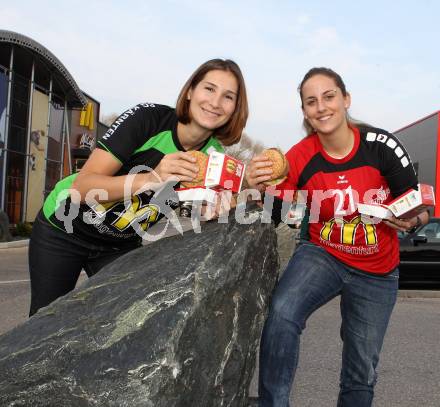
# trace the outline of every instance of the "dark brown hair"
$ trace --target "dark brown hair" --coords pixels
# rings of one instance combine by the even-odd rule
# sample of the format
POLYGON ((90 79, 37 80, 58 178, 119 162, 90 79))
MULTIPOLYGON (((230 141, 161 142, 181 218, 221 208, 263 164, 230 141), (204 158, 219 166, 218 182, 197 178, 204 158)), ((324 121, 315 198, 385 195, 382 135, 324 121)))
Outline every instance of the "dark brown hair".
POLYGON ((226 146, 234 144, 240 141, 242 131, 246 124, 249 112, 248 109, 248 103, 245 84, 243 76, 239 67, 234 61, 227 59, 212 59, 201 65, 191 76, 187 81, 180 92, 176 105, 176 112, 179 123, 188 124, 191 120, 189 112, 189 101, 187 97, 189 90, 195 88, 203 79, 207 73, 213 70, 218 70, 230 72, 234 75, 238 83, 238 89, 235 109, 229 121, 221 127, 215 130, 213 135, 226 146))

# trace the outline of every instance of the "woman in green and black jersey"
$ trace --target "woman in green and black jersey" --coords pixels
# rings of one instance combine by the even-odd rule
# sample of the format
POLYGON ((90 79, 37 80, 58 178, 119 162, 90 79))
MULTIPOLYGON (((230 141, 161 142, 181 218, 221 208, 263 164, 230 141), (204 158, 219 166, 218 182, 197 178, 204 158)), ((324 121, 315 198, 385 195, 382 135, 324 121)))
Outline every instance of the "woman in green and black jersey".
POLYGON ((208 153, 212 151, 223 151, 223 145, 231 145, 239 141, 248 116, 248 105, 244 80, 238 64, 230 60, 213 59, 203 64, 193 73, 180 92, 175 109, 170 107, 151 103, 142 103, 124 112, 112 125, 100 141, 80 172, 61 180, 47 198, 35 222, 29 248, 29 262, 31 282, 31 300, 30 315, 73 289, 83 268, 90 277, 111 261, 142 244, 140 234, 177 206, 171 188, 164 188, 161 193, 153 193, 161 185, 171 185, 165 181, 190 181, 197 176, 198 170, 195 159, 187 151, 198 150, 208 153))

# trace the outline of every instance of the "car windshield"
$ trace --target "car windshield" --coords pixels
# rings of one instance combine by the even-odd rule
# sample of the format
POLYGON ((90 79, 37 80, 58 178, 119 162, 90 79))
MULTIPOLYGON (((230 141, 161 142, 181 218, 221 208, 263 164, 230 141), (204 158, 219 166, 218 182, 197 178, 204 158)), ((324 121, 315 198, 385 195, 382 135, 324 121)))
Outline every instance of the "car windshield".
POLYGON ((433 239, 440 239, 440 223, 436 222, 431 222, 421 227, 417 232, 417 236, 421 236, 433 239))
POLYGON ((404 238, 407 234, 407 233, 399 230, 397 231, 398 239, 400 239, 404 238))

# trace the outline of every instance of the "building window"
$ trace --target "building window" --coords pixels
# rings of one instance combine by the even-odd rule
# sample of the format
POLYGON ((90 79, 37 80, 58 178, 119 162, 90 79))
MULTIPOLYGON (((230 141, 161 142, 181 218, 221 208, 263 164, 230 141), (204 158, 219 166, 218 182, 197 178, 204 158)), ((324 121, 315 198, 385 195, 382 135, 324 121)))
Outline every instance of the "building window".
POLYGON ((56 100, 55 103, 51 103, 50 108, 50 112, 49 133, 47 151, 46 177, 45 190, 45 197, 53 189, 61 177, 61 169, 63 149, 63 138, 62 136, 64 120, 64 109, 61 103, 56 103, 56 100))
POLYGON ((11 46, 10 44, 2 43, 0 43, 0 67, 9 68, 10 66, 11 46))
POLYGON ((30 82, 16 73, 13 76, 11 106, 10 125, 8 139, 8 149, 6 171, 6 186, 5 191, 6 211, 12 224, 20 222, 23 208, 23 199, 25 171, 27 140, 28 111, 29 107, 29 94, 30 82))
POLYGON ((8 78, 6 72, 0 69, 0 206, 3 200, 3 185, 4 181, 3 172, 4 161, 6 153, 5 148, 4 150, 6 139, 6 111, 7 105, 8 83, 8 78))
POLYGON ((29 160, 27 184, 27 198, 26 215, 25 220, 29 222, 33 222, 43 204, 45 186, 46 160, 48 140, 48 125, 49 97, 47 93, 39 90, 34 90, 32 100, 31 128, 29 152, 29 160))

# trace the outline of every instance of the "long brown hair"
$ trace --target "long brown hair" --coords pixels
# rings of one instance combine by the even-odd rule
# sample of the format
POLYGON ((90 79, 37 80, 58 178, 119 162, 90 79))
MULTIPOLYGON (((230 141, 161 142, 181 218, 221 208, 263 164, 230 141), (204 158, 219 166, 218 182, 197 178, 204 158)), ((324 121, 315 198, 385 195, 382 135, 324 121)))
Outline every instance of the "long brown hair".
POLYGON ((238 83, 238 89, 235 109, 229 121, 219 128, 214 131, 214 136, 225 145, 228 146, 239 142, 249 114, 247 96, 245 84, 243 76, 239 67, 234 61, 227 59, 212 59, 201 65, 191 76, 187 81, 181 90, 176 103, 176 113, 179 121, 184 124, 188 124, 191 120, 189 112, 189 102, 187 96, 190 89, 194 89, 207 73, 213 70, 218 70, 230 72, 234 75, 238 83))
MULTIPOLYGON (((308 71, 299 85, 298 90, 300 94, 301 102, 301 107, 304 108, 303 101, 303 95, 302 93, 303 87, 306 81, 314 76, 319 75, 327 76, 329 78, 333 79, 336 85, 341 91, 342 94, 345 98, 348 94, 345 84, 340 75, 331 69, 324 67, 314 67, 308 71)), ((346 115, 348 124, 355 127, 366 125, 368 126, 368 124, 353 118, 347 113, 346 115)), ((303 127, 308 135, 316 132, 305 117, 303 120, 303 127)))

